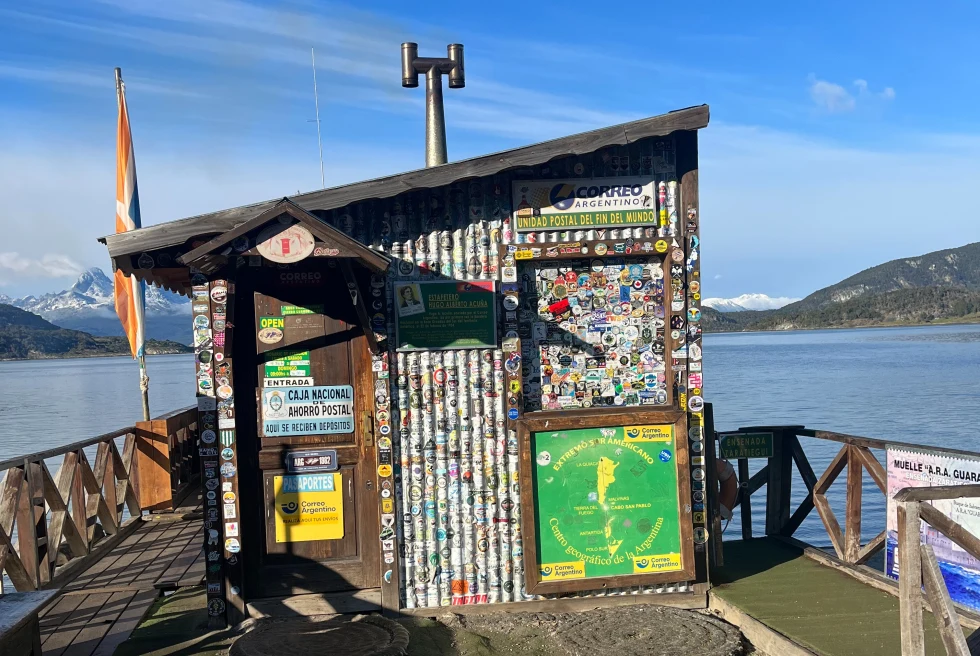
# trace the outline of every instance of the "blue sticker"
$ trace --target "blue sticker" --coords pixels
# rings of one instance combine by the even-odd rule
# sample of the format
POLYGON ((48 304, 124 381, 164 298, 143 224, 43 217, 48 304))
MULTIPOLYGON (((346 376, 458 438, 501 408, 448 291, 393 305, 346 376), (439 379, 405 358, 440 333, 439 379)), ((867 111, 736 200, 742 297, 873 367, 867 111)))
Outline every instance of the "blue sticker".
POLYGON ((516 408, 512 408, 508 410, 508 418, 511 420, 517 420, 519 415, 518 411, 516 408))
POLYGON ((665 463, 670 461, 672 456, 669 450, 664 449, 659 453, 659 457, 661 461, 665 463))

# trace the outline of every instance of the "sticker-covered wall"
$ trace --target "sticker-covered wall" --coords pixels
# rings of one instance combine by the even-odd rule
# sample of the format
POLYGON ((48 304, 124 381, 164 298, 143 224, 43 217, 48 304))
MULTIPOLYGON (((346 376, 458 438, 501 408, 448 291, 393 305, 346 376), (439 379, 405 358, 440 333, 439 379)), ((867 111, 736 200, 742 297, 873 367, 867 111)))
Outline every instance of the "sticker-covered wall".
MULTIPOLYGON (((651 139, 438 189, 407 193, 386 201, 369 201, 318 215, 357 239, 394 257, 388 279, 374 278, 371 289, 372 327, 387 336, 390 352, 375 357, 376 394, 375 423, 378 431, 383 578, 388 583, 397 575, 405 608, 525 600, 516 423, 524 411, 615 405, 653 405, 691 410, 690 439, 701 441, 701 392, 697 215, 696 199, 683 199, 672 139, 651 139), (423 308, 439 307, 441 319, 421 317, 423 308), (394 487, 394 504, 383 490, 394 487)), ((703 468, 692 468, 693 482, 705 480, 703 468)), ((706 529, 701 505, 701 554, 706 529)))

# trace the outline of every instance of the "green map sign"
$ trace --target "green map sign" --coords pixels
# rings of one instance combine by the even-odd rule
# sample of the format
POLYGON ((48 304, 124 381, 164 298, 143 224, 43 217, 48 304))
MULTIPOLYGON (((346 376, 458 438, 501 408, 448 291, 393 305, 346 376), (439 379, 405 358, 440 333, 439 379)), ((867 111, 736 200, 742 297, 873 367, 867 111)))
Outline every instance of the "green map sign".
POLYGON ((429 350, 483 348, 497 348, 496 301, 493 281, 441 281, 436 282, 403 282, 394 284, 397 336, 397 349, 402 350, 429 350))
POLYGON ((680 535, 679 497, 673 425, 641 425, 540 432, 532 433, 531 449, 536 462, 533 481, 538 554, 542 582, 676 571, 682 571, 680 535))

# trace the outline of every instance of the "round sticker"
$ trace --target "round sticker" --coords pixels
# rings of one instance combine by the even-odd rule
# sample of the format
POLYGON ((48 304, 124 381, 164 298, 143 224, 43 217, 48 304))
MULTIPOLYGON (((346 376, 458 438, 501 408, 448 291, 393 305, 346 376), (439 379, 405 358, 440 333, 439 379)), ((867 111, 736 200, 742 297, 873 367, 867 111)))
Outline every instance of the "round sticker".
POLYGON ((202 350, 198 355, 198 359, 200 363, 205 364, 209 364, 212 359, 212 352, 207 350, 202 350))
POLYGON ((208 612, 209 616, 218 616, 222 615, 225 611, 225 603, 223 599, 218 598, 214 598, 208 601, 208 612))
POLYGON ((193 323, 195 328, 201 329, 205 329, 209 327, 210 322, 208 316, 204 315, 198 315, 194 317, 193 323))
POLYGON ((518 411, 516 408, 512 408, 508 410, 508 418, 511 420, 517 420, 519 415, 518 411))
POLYGON ((509 295, 505 295, 503 298, 503 305, 505 309, 509 311, 513 311, 517 309, 519 304, 517 296, 509 295))
POLYGON ((265 344, 274 344, 280 342, 283 338, 284 334, 281 329, 274 327, 268 327, 266 328, 260 329, 257 336, 259 341, 265 344))
POLYGON ((227 288, 223 286, 216 286, 211 290, 210 295, 213 302, 220 303, 224 303, 227 299, 227 288))
POLYGON ((697 308, 688 308, 688 321, 699 321, 701 317, 701 311, 697 308))
POLYGON ((304 226, 296 224, 285 227, 273 224, 260 232, 256 239, 256 248, 263 257, 273 262, 285 264, 301 261, 313 253, 315 241, 311 232, 304 226))
POLYGON ((671 251, 670 257, 673 261, 677 263, 683 262, 684 256, 684 252, 680 249, 675 249, 671 251))
POLYGON ((688 398, 688 407, 689 411, 694 412, 699 412, 703 411, 704 405, 703 397, 695 395, 688 398))
POLYGON ((155 262, 152 256, 147 253, 142 253, 139 257, 137 262, 139 269, 151 269, 155 266, 155 262))
POLYGON ((211 444, 215 442, 216 436, 215 432, 212 430, 205 430, 201 432, 200 437, 201 441, 206 444, 211 444))
POLYGON ((662 462, 666 463, 670 461, 672 456, 671 452, 667 449, 663 449, 659 454, 659 458, 662 462))
POLYGON ((230 448, 226 447, 221 451, 220 455, 223 460, 232 460, 234 457, 234 451, 230 448))
POLYGON ((660 240, 656 241, 654 246, 655 250, 659 253, 665 253, 668 249, 668 243, 664 240, 660 240))
POLYGON ((392 474, 392 465, 383 464, 378 466, 378 475, 384 478, 390 477, 392 474))
POLYGON ((548 466, 551 462, 551 454, 547 451, 542 451, 537 455, 536 461, 538 465, 544 467, 548 466))
POLYGON ((693 538, 695 543, 700 544, 704 544, 707 540, 707 530, 702 527, 695 527, 693 531, 693 538))
POLYGON ((223 501, 226 503, 234 503, 236 499, 236 493, 229 491, 223 493, 223 501))
POLYGON ((234 390, 228 385, 221 385, 217 390, 217 394, 219 398, 226 399, 232 396, 234 390))
POLYGON ((239 541, 237 538, 229 538, 225 540, 224 546, 226 550, 230 553, 239 553, 241 549, 239 541))
POLYGON ((225 462, 220 468, 221 475, 225 478, 231 478, 236 474, 236 469, 234 465, 229 462, 225 462))
POLYGON ((692 473, 692 478, 696 481, 704 481, 704 470, 701 468, 695 468, 692 473))
POLYGON ((596 255, 603 256, 608 252, 607 245, 601 242, 596 244, 595 244, 594 248, 596 255))

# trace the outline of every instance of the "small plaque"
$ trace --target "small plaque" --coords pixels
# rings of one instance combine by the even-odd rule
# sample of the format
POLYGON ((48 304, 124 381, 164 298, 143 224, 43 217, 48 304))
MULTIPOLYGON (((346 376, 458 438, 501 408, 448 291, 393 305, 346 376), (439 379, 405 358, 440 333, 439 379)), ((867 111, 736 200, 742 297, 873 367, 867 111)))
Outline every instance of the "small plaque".
POLYGON ((338 471, 337 450, 309 450, 288 452, 285 457, 287 472, 296 474, 338 471))

